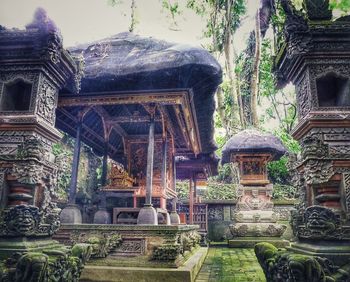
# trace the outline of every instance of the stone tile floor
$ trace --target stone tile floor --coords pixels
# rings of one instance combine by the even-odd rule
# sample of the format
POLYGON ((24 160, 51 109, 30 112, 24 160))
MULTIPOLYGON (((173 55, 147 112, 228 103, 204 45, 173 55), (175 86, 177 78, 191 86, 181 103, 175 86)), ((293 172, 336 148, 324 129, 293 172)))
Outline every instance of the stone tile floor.
POLYGON ((255 256, 253 249, 218 247, 211 247, 209 250, 208 255, 196 279, 196 282, 245 282, 249 281, 260 282, 265 282, 266 280, 263 272, 255 256))

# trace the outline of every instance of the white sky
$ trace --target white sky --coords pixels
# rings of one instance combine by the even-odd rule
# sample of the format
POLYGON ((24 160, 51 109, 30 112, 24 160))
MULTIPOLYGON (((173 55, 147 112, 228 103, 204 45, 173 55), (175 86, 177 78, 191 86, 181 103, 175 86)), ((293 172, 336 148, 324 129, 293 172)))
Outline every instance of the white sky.
MULTIPOLYGON (((130 12, 131 0, 122 0, 122 3, 113 7, 108 4, 107 0, 0 0, 0 24, 10 28, 15 27, 23 29, 32 19, 34 12, 37 7, 41 7, 45 9, 50 17, 60 29, 64 39, 64 43, 65 47, 97 40, 122 32, 127 31, 130 23, 130 12)), ((206 41, 202 38, 202 31, 205 27, 205 22, 197 15, 192 11, 188 9, 184 9, 184 13, 178 17, 178 31, 170 30, 171 24, 168 14, 161 9, 161 0, 136 0, 137 6, 137 16, 139 23, 136 27, 135 33, 145 36, 150 36, 159 39, 163 39, 168 41, 200 46, 206 41)), ((249 31, 253 29, 253 23, 252 18, 258 6, 259 0, 247 0, 248 6, 248 15, 242 27, 235 37, 235 44, 238 51, 243 50, 249 31)), ((184 6, 187 0, 178 0, 179 4, 184 6)))

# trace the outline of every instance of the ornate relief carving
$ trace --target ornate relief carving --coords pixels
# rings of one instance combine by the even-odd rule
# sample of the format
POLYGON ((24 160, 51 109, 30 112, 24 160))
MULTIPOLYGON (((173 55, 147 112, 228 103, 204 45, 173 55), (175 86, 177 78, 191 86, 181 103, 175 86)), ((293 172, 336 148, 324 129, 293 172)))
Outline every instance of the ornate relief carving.
POLYGON ((49 83, 45 78, 41 82, 38 94, 37 107, 37 113, 46 121, 53 125, 55 121, 55 112, 57 100, 57 90, 51 85, 49 83))
POLYGON ((281 5, 286 15, 286 17, 284 29, 284 33, 286 40, 288 44, 287 51, 287 56, 290 58, 296 55, 307 53, 312 47, 311 36, 308 24, 304 16, 301 12, 296 10, 290 0, 281 0, 281 5))
POLYGON ((343 176, 343 186, 345 197, 345 203, 348 214, 350 211, 350 173, 344 173, 343 176))
POLYGON ((298 220, 295 230, 298 238, 318 240, 350 240, 350 228, 343 226, 339 215, 335 214, 332 210, 324 207, 318 206, 311 206, 306 209, 304 214, 302 220, 298 220))
POLYGON ((122 256, 133 256, 144 255, 146 250, 145 249, 145 241, 142 239, 128 239, 124 238, 120 246, 114 250, 111 254, 113 256, 117 255, 122 256))
POLYGON ((101 232, 93 230, 86 232, 81 232, 73 231, 70 237, 70 244, 85 243, 92 245, 92 257, 100 258, 105 257, 121 244, 122 239, 119 233, 113 232, 101 232))
POLYGON ((311 159, 313 160, 307 160, 305 164, 305 169, 304 176, 307 184, 318 184, 327 182, 334 174, 333 165, 332 166, 332 161, 328 160, 317 160, 311 159))
POLYGON ((298 108, 298 115, 300 120, 306 117, 306 115, 310 112, 311 108, 310 96, 309 79, 309 75, 307 71, 302 78, 296 85, 297 98, 298 108))
POLYGON ((208 210, 208 219, 211 220, 223 220, 224 215, 223 211, 223 207, 221 206, 217 206, 213 207, 209 207, 208 210))
POLYGON ((40 211, 38 207, 33 206, 29 205, 19 205, 3 210, 0 215, 0 236, 48 236, 54 234, 58 230, 60 225, 59 218, 59 211, 61 210, 50 206, 50 211, 40 211))

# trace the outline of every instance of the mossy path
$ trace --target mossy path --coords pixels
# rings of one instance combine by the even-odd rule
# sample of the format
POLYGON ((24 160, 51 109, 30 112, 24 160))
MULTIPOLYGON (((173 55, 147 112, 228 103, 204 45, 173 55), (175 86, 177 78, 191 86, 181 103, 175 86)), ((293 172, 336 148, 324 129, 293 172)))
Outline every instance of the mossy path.
POLYGON ((250 281, 259 282, 265 282, 266 280, 263 272, 255 256, 253 249, 236 248, 218 247, 211 247, 207 257, 196 279, 196 282, 202 282, 206 281, 213 282, 246 282, 250 281))

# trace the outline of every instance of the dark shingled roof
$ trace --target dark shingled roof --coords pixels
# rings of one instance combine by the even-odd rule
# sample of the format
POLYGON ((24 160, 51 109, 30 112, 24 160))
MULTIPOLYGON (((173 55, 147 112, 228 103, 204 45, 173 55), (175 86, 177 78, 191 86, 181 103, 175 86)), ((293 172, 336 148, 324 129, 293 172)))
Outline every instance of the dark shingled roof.
POLYGON ((211 153, 217 148, 213 139, 214 124, 212 119, 215 108, 214 97, 217 87, 222 82, 222 72, 219 64, 205 49, 161 41, 151 38, 145 38, 129 33, 120 33, 112 37, 88 44, 80 45, 68 49, 74 55, 83 54, 85 61, 85 74, 81 83, 81 93, 109 91, 144 91, 172 89, 193 89, 194 102, 202 146, 202 153, 211 153))
POLYGON ((222 164, 229 163, 230 161, 230 157, 232 153, 271 153, 273 156, 273 160, 277 160, 283 156, 287 151, 280 139, 273 135, 269 133, 264 133, 254 130, 249 129, 240 132, 229 139, 223 148, 222 155, 222 164))

